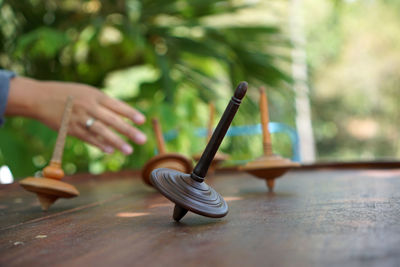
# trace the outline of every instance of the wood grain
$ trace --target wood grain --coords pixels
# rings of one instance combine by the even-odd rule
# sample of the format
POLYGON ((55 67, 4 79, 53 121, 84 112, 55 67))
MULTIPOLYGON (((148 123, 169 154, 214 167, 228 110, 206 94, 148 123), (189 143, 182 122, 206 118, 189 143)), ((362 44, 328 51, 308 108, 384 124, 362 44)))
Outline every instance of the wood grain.
POLYGON ((259 104, 261 120, 263 139, 263 148, 264 156, 272 156, 273 152, 272 151, 272 146, 271 135, 268 127, 269 121, 268 101, 267 100, 266 89, 262 86, 259 90, 260 95, 259 104))
POLYGON ((79 198, 58 201, 50 212, 42 212, 35 197, 15 185, 0 185, 0 266, 38 266, 58 264, 62 266, 88 265, 93 266, 127 265, 148 266, 343 266, 396 266, 400 260, 400 190, 400 169, 386 170, 331 170, 291 171, 285 175, 275 193, 265 193, 265 182, 240 172, 218 174, 208 182, 221 193, 231 208, 227 217, 220 219, 210 219, 194 214, 188 214, 183 223, 174 223, 166 219, 172 214, 173 204, 143 184, 138 176, 80 177, 65 180, 76 185, 83 195, 79 198))
POLYGON ((160 124, 157 118, 153 118, 152 120, 153 130, 155 134, 157 143, 157 147, 159 151, 159 154, 164 154, 166 153, 165 142, 160 124))
POLYGON ((67 135, 69 122, 72 111, 73 105, 73 98, 72 96, 68 96, 65 106, 60 127, 57 138, 55 146, 51 160, 55 162, 62 162, 62 157, 64 149, 65 141, 67 135))

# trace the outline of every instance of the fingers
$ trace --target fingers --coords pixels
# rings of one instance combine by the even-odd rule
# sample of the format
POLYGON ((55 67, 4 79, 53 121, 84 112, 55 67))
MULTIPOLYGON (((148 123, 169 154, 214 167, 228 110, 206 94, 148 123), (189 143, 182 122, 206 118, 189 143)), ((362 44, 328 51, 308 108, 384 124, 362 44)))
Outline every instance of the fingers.
POLYGON ((102 105, 116 113, 125 117, 131 120, 135 123, 139 125, 143 124, 146 121, 145 116, 135 109, 131 107, 127 104, 126 103, 113 98, 107 97, 105 97, 102 101, 102 105))
POLYGON ((138 144, 143 144, 147 141, 147 137, 140 131, 123 120, 120 116, 109 110, 105 108, 101 107, 100 107, 96 110, 96 114, 93 114, 95 117, 101 119, 102 122, 107 125, 110 126, 122 134, 126 136, 132 140, 134 142, 138 144))
POLYGON ((88 135, 92 135, 97 136, 103 139, 105 143, 109 144, 113 147, 120 150, 122 152, 126 155, 128 155, 132 153, 133 152, 133 148, 128 144, 120 137, 108 127, 98 120, 96 120, 90 128, 86 131, 88 135))
POLYGON ((111 154, 114 152, 114 148, 108 144, 101 138, 99 136, 95 136, 87 131, 87 130, 82 127, 79 127, 75 129, 76 133, 75 135, 82 140, 92 145, 97 147, 107 154, 111 154))
POLYGON ((147 141, 147 137, 141 131, 134 127, 127 121, 123 118, 125 117, 137 124, 143 124, 145 121, 145 116, 127 104, 123 102, 100 93, 96 90, 89 90, 88 94, 83 94, 76 106, 77 124, 79 124, 80 131, 78 137, 83 140, 98 147, 107 153, 112 153, 115 148, 127 155, 133 153, 133 148, 120 136, 114 130, 129 138, 129 139, 138 144, 143 144, 147 141), (90 117, 96 119, 92 125, 84 125, 89 121, 90 117), (91 95, 94 97, 88 98, 86 95, 91 95), (98 94, 93 95, 93 92, 97 92, 98 94))

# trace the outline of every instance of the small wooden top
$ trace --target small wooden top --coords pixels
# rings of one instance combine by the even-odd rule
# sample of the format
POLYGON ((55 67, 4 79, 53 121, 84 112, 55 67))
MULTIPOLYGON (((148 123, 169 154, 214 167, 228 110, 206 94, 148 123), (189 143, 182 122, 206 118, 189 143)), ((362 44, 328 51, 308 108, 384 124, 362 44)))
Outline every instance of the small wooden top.
POLYGON ((164 140, 161 127, 159 122, 157 118, 153 118, 152 120, 153 130, 155 134, 156 137, 157 147, 159 151, 159 154, 163 154, 166 153, 165 141, 164 140))
POLYGON ((153 170, 159 168, 168 168, 186 173, 190 173, 192 171, 193 167, 192 161, 180 154, 176 153, 168 153, 164 154, 157 155, 152 158, 146 163, 142 169, 142 177, 145 183, 152 186, 150 179, 150 175, 153 170))
POLYGON ((291 168, 300 166, 300 164, 296 162, 294 162, 289 159, 284 158, 279 156, 280 155, 272 155, 270 156, 263 156, 242 166, 239 167, 240 170, 244 170, 244 171, 256 169, 262 169, 281 168, 291 168))
POLYGON ((64 182, 55 179, 47 178, 43 178, 29 177, 19 182, 22 187, 29 191, 42 194, 55 196, 60 198, 70 198, 78 196, 79 192, 74 186, 64 182))
POLYGON ((247 172, 259 178, 264 179, 273 179, 277 178, 281 176, 288 171, 293 168, 299 167, 301 165, 297 162, 293 162, 290 160, 273 154, 269 156, 263 156, 242 166, 240 166, 238 170, 247 172))
POLYGON ((56 144, 53 152, 52 161, 55 162, 61 163, 62 161, 63 150, 64 150, 65 141, 68 131, 69 122, 72 111, 73 105, 73 97, 69 96, 66 101, 66 102, 58 134, 56 144))

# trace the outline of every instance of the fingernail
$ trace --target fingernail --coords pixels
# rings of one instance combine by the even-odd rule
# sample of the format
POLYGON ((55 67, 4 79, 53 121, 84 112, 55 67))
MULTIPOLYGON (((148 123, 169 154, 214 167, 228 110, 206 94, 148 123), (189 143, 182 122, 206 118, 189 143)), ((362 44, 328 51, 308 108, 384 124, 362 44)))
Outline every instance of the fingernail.
POLYGON ((147 139, 146 135, 142 134, 143 133, 138 133, 135 137, 136 142, 140 144, 144 144, 147 140, 147 139))
POLYGON ((136 123, 141 124, 145 122, 145 117, 141 114, 138 113, 133 116, 133 121, 136 123))
POLYGON ((104 152, 108 154, 112 154, 114 151, 113 147, 109 146, 107 146, 104 148, 104 152))
POLYGON ((121 148, 121 150, 124 154, 128 155, 132 153, 133 152, 133 148, 129 145, 128 144, 124 144, 121 148))

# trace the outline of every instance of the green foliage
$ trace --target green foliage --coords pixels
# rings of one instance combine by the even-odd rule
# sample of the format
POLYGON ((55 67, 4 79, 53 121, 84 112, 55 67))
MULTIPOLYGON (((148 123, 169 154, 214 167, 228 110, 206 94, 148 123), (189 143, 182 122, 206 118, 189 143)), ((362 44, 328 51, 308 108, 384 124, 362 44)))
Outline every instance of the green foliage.
MULTIPOLYGON (((293 125, 292 93, 288 90, 291 79, 286 70, 290 61, 288 55, 289 43, 279 27, 270 23, 246 24, 233 22, 240 17, 240 11, 258 7, 254 4, 241 4, 237 1, 215 0, 188 1, 176 0, 151 1, 147 0, 105 1, 90 0, 46 1, 3 1, 0 8, 0 44, 0 68, 15 70, 21 75, 47 80, 73 81, 90 84, 103 89, 106 93, 125 101, 141 111, 149 118, 159 116, 164 131, 179 129, 179 137, 168 144, 168 148, 188 155, 200 151, 206 141, 194 136, 193 128, 206 126, 207 119, 207 103, 212 100, 216 102, 218 116, 222 113, 235 85, 242 80, 247 80, 253 88, 263 84, 272 90, 270 100, 278 100, 272 106, 271 117, 293 125)), ((35 122, 18 119, 10 119, 0 132, 1 146, 0 163, 8 163, 17 176, 27 175, 43 166, 43 159, 49 159, 56 134, 35 122)), ((68 140, 65 151, 66 170, 70 173, 87 170, 98 172, 106 170, 117 170, 122 167, 138 168, 153 155, 155 146, 149 120, 141 129, 151 138, 145 146, 135 146, 135 154, 126 158, 119 154, 104 156, 97 149, 91 148, 72 138, 68 140)), ((237 140, 233 138, 225 141, 222 148, 226 152, 235 152, 235 158, 248 159, 258 156, 253 141, 248 138, 237 140)), ((258 95, 256 91, 249 93, 234 124, 259 123, 257 103, 258 95)))

